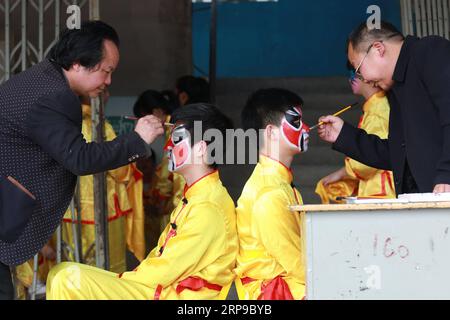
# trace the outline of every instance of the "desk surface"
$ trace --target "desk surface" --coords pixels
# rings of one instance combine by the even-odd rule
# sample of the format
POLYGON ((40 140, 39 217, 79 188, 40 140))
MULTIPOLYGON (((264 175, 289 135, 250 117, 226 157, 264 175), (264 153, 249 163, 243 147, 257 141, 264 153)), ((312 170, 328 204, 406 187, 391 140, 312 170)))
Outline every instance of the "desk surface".
MULTIPOLYGON (((308 300, 403 299, 450 299, 450 292, 448 286, 450 282, 450 215, 449 203, 415 203, 395 204, 395 209, 378 209, 387 205, 377 206, 374 211, 362 209, 375 207, 372 205, 336 205, 331 208, 353 208, 355 210, 322 212, 310 211, 305 214, 305 229, 303 233, 306 241, 306 248, 308 300)), ((318 206, 324 208, 331 206, 318 206)))
POLYGON ((410 202, 408 203, 391 203, 369 204, 341 204, 319 205, 308 205, 292 206, 289 208, 293 211, 318 212, 331 212, 354 211, 368 211, 391 210, 398 210, 421 209, 428 209, 432 208, 441 209, 450 209, 450 202, 420 202, 414 203, 410 202))

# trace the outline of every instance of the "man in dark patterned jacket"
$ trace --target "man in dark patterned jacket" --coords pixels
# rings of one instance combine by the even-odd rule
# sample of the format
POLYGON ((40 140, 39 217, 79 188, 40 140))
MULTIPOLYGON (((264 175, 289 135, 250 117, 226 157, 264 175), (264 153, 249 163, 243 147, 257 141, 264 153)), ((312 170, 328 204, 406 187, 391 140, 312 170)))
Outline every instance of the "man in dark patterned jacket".
POLYGON ((119 61, 119 38, 114 29, 103 22, 85 22, 80 29, 64 30, 59 41, 52 49, 48 58, 0 86, 0 300, 14 298, 9 267, 21 264, 35 255, 46 243, 59 225, 72 197, 78 175, 88 175, 113 169, 150 155, 149 145, 158 136, 164 133, 161 121, 152 116, 140 118, 134 132, 119 137, 113 141, 99 144, 86 142, 81 134, 82 114, 79 96, 86 95, 93 97, 99 96, 105 88, 111 84, 111 76, 119 61))

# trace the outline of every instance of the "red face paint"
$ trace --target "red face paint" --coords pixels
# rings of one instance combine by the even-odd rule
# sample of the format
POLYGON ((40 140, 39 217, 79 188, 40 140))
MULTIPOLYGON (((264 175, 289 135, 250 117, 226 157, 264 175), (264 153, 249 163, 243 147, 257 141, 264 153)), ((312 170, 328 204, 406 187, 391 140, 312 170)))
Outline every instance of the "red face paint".
POLYGON ((174 128, 171 134, 170 138, 165 145, 164 150, 168 152, 169 166, 169 171, 173 172, 179 169, 185 165, 189 161, 190 157, 191 147, 190 138, 190 134, 188 130, 182 125, 174 128))
POLYGON ((299 106, 295 106, 286 111, 285 116, 282 121, 281 128, 282 134, 286 142, 294 148, 298 149, 302 152, 306 152, 308 148, 309 136, 309 127, 303 123, 302 118, 302 112, 299 106))

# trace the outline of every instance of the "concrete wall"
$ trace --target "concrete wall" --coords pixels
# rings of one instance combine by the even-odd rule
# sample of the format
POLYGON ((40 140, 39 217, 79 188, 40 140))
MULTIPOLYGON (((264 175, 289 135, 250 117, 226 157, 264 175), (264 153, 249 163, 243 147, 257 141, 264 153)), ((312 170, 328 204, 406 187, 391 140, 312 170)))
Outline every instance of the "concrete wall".
POLYGON ((118 0, 100 0, 100 11, 101 19, 115 27, 121 39, 121 59, 119 67, 113 77, 113 82, 110 93, 114 96, 135 96, 147 89, 155 89, 159 90, 173 88, 175 79, 181 75, 192 73, 191 21, 191 0, 134 0, 130 1, 118 0))

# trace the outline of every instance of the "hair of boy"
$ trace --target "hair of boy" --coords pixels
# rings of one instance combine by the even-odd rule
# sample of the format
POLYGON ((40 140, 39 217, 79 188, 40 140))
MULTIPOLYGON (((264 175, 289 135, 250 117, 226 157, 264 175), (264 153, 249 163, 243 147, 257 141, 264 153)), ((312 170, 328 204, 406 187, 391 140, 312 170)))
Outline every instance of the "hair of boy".
MULTIPOLYGON (((207 131, 211 129, 215 129, 219 131, 222 136, 223 140, 221 147, 222 150, 217 150, 223 154, 225 154, 226 148, 226 130, 234 128, 232 121, 215 106, 210 104, 202 103, 191 104, 175 110, 171 118, 171 122, 175 124, 175 123, 179 122, 185 125, 190 134, 191 140, 191 145, 198 143, 196 135, 194 134, 195 122, 201 122, 201 134, 200 138, 203 139, 207 131)), ((218 169, 218 164, 212 161, 211 168, 218 169)), ((211 144, 214 140, 209 141, 205 141, 207 145, 211 144)), ((216 155, 211 154, 212 158, 216 155)))
POLYGON ((242 125, 244 130, 253 129, 258 131, 263 130, 270 124, 279 127, 286 111, 292 106, 302 106, 303 102, 302 98, 294 92, 280 88, 271 88, 267 89, 261 89, 255 92, 249 97, 245 106, 241 114, 242 125))

